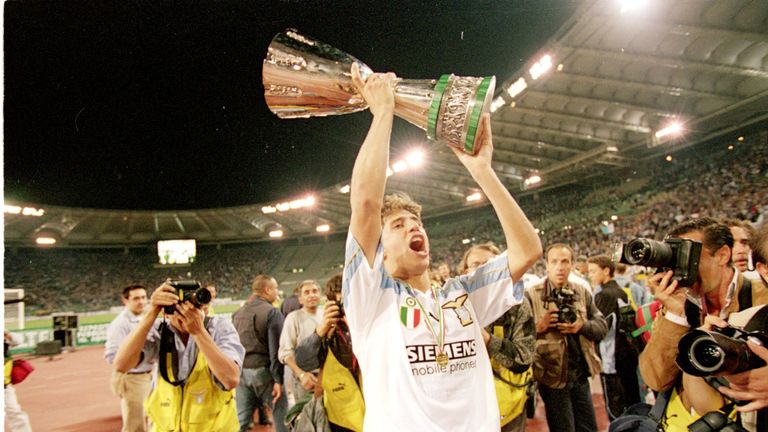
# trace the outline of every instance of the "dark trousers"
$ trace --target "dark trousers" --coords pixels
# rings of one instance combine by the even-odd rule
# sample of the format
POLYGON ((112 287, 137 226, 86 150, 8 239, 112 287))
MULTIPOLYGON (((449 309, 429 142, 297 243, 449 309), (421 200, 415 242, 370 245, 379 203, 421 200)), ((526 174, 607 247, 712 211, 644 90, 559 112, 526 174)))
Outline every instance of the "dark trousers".
POLYGON ((636 370, 623 370, 616 374, 601 374, 602 385, 606 403, 606 412, 608 416, 608 420, 612 421, 623 413, 626 409, 632 405, 640 402, 639 387, 636 370))
POLYGON ((539 391, 544 403, 548 427, 550 432, 597 432, 597 426, 594 408, 592 401, 589 381, 585 378, 580 381, 567 383, 563 389, 555 389, 539 384, 539 391))

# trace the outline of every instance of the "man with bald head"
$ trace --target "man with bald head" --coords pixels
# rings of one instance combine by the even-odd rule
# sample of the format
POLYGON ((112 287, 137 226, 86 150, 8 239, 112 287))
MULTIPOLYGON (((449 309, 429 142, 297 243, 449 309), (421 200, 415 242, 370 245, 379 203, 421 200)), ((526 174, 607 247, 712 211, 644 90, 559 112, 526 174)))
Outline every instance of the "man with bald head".
POLYGON ((581 285, 568 281, 574 262, 573 248, 563 243, 549 245, 545 253, 547 275, 544 280, 526 290, 526 295, 530 300, 536 324, 536 348, 534 360, 534 376, 539 385, 540 394, 544 402, 548 427, 552 431, 596 431, 597 425, 588 377, 601 373, 601 362, 594 349, 594 343, 603 339, 608 331, 607 322, 594 303, 591 293, 581 285))
POLYGON ((247 431, 252 420, 255 408, 266 406, 272 408, 277 432, 286 430, 283 421, 285 416, 286 400, 283 389, 283 366, 278 359, 279 341, 283 326, 283 314, 272 305, 278 294, 278 285, 275 279, 266 275, 258 275, 254 280, 252 287, 254 300, 234 312, 232 318, 245 350, 245 354, 240 382, 237 388, 236 397, 238 417, 241 431, 247 431))

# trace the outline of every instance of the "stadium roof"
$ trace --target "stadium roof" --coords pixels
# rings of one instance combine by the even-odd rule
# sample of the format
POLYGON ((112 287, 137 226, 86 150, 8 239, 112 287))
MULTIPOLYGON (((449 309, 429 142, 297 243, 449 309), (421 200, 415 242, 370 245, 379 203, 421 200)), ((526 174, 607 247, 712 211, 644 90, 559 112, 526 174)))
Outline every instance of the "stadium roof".
MULTIPOLYGON (((511 77, 498 77, 496 109, 492 117, 495 150, 493 167, 510 190, 521 191, 527 178, 537 174, 542 180, 528 189, 532 191, 623 174, 636 164, 720 136, 727 136, 768 120, 768 2, 759 0, 730 2, 668 1, 633 2, 613 0, 584 2, 552 38, 511 77), (681 135, 668 128, 676 121, 681 135), (635 3, 645 5, 638 9, 628 8, 635 3)), ((42 217, 5 214, 5 239, 7 243, 30 243, 41 233, 51 233, 64 244, 146 244, 158 239, 189 238, 212 242, 267 238, 270 231, 281 228, 287 236, 314 235, 318 225, 330 224, 330 232, 344 231, 349 221, 349 196, 341 191, 346 181, 314 193, 315 203, 312 207, 265 213, 265 207, 277 207, 278 201, 249 206, 201 210, 161 211, 101 210, 45 206, 42 217)), ((423 204, 425 215, 454 211, 483 202, 466 200, 479 189, 448 149, 434 144, 426 149, 423 168, 394 173, 388 180, 388 189, 405 191, 423 204)), ((392 162, 404 159, 406 148, 393 148, 392 162)), ((286 202, 303 197, 285 197, 286 202)))

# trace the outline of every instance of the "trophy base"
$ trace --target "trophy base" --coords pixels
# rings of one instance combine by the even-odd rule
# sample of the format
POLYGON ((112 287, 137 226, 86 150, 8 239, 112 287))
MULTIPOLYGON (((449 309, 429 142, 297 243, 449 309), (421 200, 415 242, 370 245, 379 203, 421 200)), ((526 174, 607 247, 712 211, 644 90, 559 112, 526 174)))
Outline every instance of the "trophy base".
POLYGON ((473 77, 461 77, 450 74, 441 76, 436 85, 427 118, 427 134, 428 138, 442 142, 473 155, 477 153, 480 145, 477 134, 480 120, 482 114, 489 112, 495 88, 495 76, 479 78, 473 77))

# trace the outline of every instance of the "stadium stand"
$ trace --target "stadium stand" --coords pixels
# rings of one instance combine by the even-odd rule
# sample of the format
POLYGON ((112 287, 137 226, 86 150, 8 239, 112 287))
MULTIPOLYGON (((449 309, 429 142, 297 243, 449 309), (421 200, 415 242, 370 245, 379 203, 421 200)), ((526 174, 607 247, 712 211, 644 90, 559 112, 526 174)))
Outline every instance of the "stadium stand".
MULTIPOLYGON (((730 150, 725 145, 705 144, 684 150, 675 155, 673 162, 648 161, 626 177, 596 186, 594 182, 525 195, 521 199, 522 206, 540 232, 544 244, 561 241, 572 244, 578 254, 590 255, 608 252, 612 243, 642 236, 660 239, 671 226, 687 218, 704 216, 735 217, 761 225, 768 211, 768 133, 756 133, 730 150), (613 224, 613 232, 602 232, 603 221, 613 224)), ((222 298, 245 299, 250 292, 250 279, 262 271, 276 276, 284 292, 289 292, 295 284, 304 279, 324 280, 339 270, 343 264, 344 232, 334 235, 242 244, 199 245, 197 261, 188 266, 159 267, 154 248, 62 248, 44 249, 5 246, 5 288, 25 289, 28 315, 70 310, 79 312, 105 309, 119 304, 116 288, 135 281, 153 287, 167 277, 188 277, 216 283, 222 298)), ((467 239, 472 243, 491 241, 504 245, 495 215, 486 206, 424 220, 433 241, 431 246, 433 262, 446 261, 457 264, 468 245, 462 242, 467 239)), ((532 271, 541 275, 545 266, 540 261, 532 271)))

